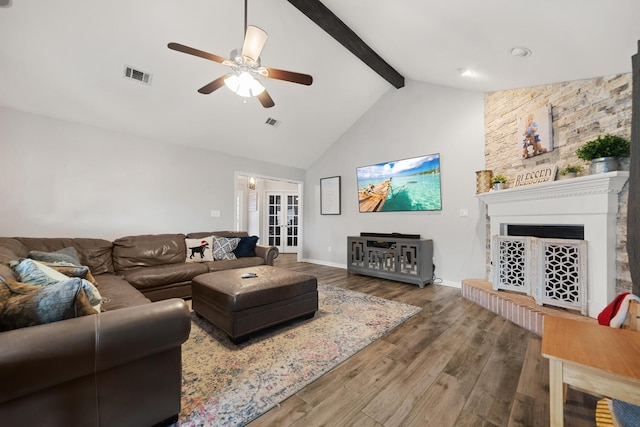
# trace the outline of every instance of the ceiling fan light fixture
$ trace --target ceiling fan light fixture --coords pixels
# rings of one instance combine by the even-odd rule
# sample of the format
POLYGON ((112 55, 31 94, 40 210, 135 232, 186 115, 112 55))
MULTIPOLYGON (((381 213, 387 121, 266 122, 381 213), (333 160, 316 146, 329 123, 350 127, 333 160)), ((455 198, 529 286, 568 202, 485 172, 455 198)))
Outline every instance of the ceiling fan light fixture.
POLYGON ((242 49, 242 56, 245 57, 250 58, 253 62, 257 62, 259 57, 268 37, 266 32, 258 27, 254 26, 247 26, 244 42, 242 49))
POLYGON ((242 50, 234 49, 231 53, 229 59, 188 46, 173 42, 168 43, 167 47, 173 50, 202 58, 230 67, 232 71, 217 78, 199 89, 199 93, 207 95, 217 90, 223 86, 227 86, 231 91, 244 98, 245 104, 248 97, 257 97, 261 105, 265 108, 270 108, 276 105, 266 89, 256 77, 258 76, 310 86, 314 80, 311 75, 261 66, 260 56, 267 39, 267 33, 258 27, 247 25, 247 0, 244 0, 244 29, 245 35, 242 50))
POLYGON ((248 72, 243 71, 238 74, 233 74, 224 80, 225 85, 233 92, 240 96, 245 98, 258 96, 265 90, 264 86, 248 72))

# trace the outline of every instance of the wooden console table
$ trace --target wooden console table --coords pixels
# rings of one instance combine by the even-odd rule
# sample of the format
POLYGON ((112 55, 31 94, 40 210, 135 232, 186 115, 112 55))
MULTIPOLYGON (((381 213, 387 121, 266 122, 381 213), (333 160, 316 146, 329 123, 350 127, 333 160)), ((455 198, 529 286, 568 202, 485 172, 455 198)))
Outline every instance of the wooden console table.
POLYGON ((593 323, 545 315, 542 343, 542 355, 549 359, 550 378, 549 382, 550 396, 550 426, 564 426, 564 406, 563 383, 567 384, 588 392, 625 401, 640 406, 640 332, 612 328, 593 323))

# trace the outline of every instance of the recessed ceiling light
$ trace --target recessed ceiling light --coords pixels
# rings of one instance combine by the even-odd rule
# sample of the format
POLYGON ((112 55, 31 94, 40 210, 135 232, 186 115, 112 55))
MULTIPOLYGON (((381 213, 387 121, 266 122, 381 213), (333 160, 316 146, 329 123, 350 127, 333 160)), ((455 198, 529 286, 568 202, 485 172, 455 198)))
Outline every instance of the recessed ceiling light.
POLYGON ((474 77, 476 73, 472 70, 467 68, 459 68, 458 70, 459 74, 463 77, 474 77))
POLYGON ((511 51, 511 55, 517 57, 526 57, 531 55, 532 51, 529 49, 525 47, 514 47, 511 51))

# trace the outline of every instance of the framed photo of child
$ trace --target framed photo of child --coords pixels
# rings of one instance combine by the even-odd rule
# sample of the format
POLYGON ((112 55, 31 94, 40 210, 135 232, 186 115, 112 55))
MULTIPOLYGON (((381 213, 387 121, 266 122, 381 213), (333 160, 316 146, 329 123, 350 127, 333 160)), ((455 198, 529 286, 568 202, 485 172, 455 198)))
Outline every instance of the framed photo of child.
POLYGON ((553 150, 552 127, 551 105, 547 105, 534 110, 526 111, 525 115, 518 119, 517 141, 519 154, 522 159, 531 158, 549 152, 553 150))

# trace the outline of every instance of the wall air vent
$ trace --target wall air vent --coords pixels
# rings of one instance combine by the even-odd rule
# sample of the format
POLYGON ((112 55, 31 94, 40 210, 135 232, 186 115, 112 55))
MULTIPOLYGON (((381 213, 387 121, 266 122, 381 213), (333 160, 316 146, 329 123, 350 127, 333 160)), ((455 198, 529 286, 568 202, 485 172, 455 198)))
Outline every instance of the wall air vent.
POLYGON ((267 118, 265 122, 265 124, 266 124, 273 127, 278 127, 281 123, 281 121, 271 118, 267 118))
POLYGON ((129 66, 125 66, 124 73, 124 77, 128 79, 134 80, 147 85, 151 85, 152 74, 139 70, 133 68, 129 66))

